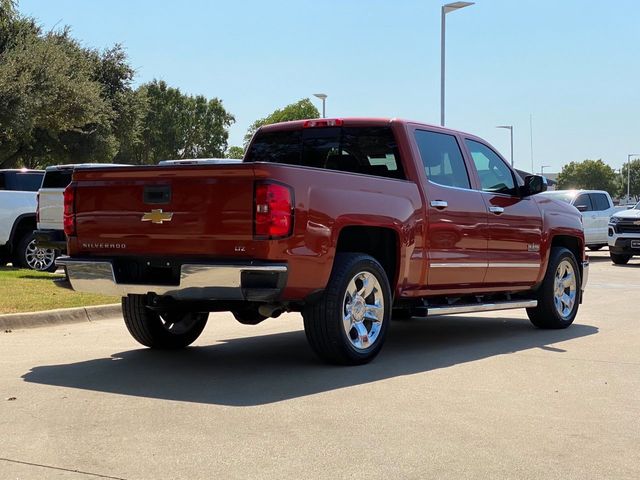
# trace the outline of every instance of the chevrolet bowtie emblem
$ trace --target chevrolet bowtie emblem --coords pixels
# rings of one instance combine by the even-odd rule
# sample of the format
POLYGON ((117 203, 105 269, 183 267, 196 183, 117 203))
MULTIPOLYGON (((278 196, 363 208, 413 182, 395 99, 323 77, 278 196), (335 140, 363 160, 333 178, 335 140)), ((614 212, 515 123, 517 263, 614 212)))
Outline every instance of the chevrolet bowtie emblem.
POLYGON ((172 220, 173 213, 167 212, 163 212, 162 209, 156 209, 144 214, 142 217, 141 221, 146 222, 144 221, 149 221, 155 224, 161 224, 166 221, 167 222, 172 220))

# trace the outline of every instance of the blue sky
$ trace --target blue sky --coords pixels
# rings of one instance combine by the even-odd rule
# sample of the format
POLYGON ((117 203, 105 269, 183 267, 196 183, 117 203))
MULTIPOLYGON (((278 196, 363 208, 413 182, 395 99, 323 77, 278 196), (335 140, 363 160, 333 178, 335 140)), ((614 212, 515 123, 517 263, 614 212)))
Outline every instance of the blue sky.
MULTIPOLYGON (((69 24, 75 36, 87 46, 103 48, 122 42, 137 73, 136 84, 159 78, 187 93, 219 97, 237 121, 230 131, 230 144, 240 144, 248 124, 282 106, 318 92, 328 93, 327 116, 378 116, 407 118, 437 124, 439 120, 440 42, 440 7, 444 2, 429 0, 316 0, 226 1, 185 0, 180 2, 156 0, 20 0, 19 11, 36 18, 46 29, 69 24)), ((599 157, 618 169, 631 153, 640 153, 640 40, 637 29, 640 18, 640 2, 629 0, 606 1, 590 0, 477 0, 475 5, 447 15, 447 126, 480 135, 509 157, 509 134, 495 125, 514 124, 515 166, 531 170, 529 116, 533 114, 533 149, 536 173, 544 163, 546 172, 559 171, 564 163, 599 157)))

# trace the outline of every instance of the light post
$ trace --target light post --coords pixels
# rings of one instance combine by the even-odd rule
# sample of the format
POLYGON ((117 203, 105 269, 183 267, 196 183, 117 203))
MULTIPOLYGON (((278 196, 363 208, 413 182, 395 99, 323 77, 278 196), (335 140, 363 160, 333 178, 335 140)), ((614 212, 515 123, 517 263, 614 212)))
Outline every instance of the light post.
POLYGON ((544 176, 544 168, 547 168, 551 166, 548 165, 541 165, 541 171, 540 175, 543 176, 544 176))
POLYGON ((640 156, 640 154, 634 153, 636 154, 628 154, 628 160, 627 165, 628 169, 627 188, 627 199, 626 203, 628 206, 630 199, 630 183, 631 157, 638 156, 640 156))
POLYGON ((441 100, 440 125, 444 127, 445 121, 445 41, 446 19, 446 14, 453 11, 473 5, 474 2, 459 1, 443 5, 441 11, 441 100))
POLYGON ((317 93, 312 95, 322 100, 322 118, 326 118, 325 103, 327 96, 326 94, 322 93, 317 93))
POLYGON ((514 167, 513 146, 513 126, 511 125, 504 125, 500 126, 495 127, 497 128, 508 129, 510 132, 510 151, 511 157, 510 155, 511 162, 511 166, 514 167))

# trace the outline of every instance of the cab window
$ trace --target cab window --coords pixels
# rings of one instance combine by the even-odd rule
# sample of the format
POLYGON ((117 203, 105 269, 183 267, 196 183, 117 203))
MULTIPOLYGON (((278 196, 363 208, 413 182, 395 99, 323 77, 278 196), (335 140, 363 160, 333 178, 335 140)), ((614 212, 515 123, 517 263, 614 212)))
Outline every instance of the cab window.
POLYGON ((594 210, 589 194, 580 194, 574 202, 574 206, 581 211, 592 211, 594 210))
POLYGON ((591 201, 595 211, 602 211, 607 210, 610 208, 608 199, 605 194, 601 193, 590 193, 591 201))
POLYGON ((461 151, 457 141, 455 137, 451 135, 421 130, 415 130, 415 137, 428 180, 434 183, 446 186, 470 189, 470 182, 461 151))
POLYGON ((495 152, 485 145, 476 141, 466 139, 465 142, 469 150, 475 166, 478 173, 482 190, 487 192, 514 195, 516 194, 516 185, 512 170, 506 164, 495 152))

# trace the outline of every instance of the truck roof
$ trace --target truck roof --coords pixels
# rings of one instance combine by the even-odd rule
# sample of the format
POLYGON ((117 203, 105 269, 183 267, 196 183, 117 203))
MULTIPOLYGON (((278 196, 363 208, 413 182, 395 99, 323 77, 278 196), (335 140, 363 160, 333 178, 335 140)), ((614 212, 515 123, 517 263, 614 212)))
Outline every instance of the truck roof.
POLYGON ((393 124, 420 126, 438 130, 445 132, 462 134, 471 138, 478 138, 477 136, 469 133, 423 122, 398 118, 374 117, 343 117, 341 118, 322 118, 299 120, 270 124, 260 127, 257 131, 294 130, 303 128, 320 127, 342 126, 351 127, 374 126, 386 126, 393 124))

